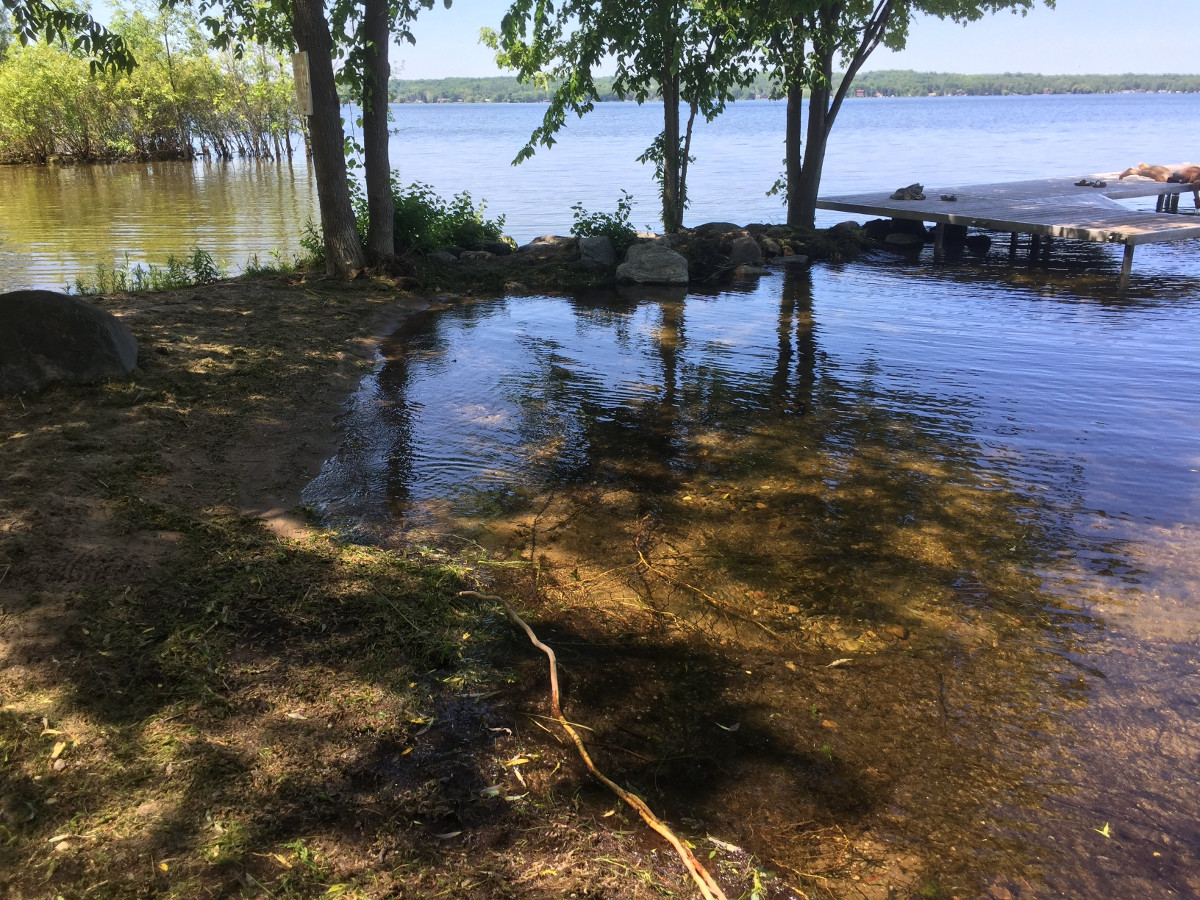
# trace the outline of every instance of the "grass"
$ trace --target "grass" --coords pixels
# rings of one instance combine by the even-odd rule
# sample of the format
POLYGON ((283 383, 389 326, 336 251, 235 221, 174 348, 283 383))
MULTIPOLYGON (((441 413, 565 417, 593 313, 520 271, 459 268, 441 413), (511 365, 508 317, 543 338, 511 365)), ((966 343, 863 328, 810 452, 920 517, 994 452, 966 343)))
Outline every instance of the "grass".
MULTIPOLYGON (((141 344, 139 367, 128 380, 0 398, 0 807, 0 893, 12 898, 261 897, 499 896, 530 879, 527 896, 597 889, 616 899, 657 895, 657 889, 611 876, 594 857, 618 858, 644 869, 635 847, 592 826, 589 809, 578 805, 579 768, 564 747, 536 747, 491 707, 513 688, 508 665, 509 627, 495 612, 457 596, 473 573, 438 553, 358 546, 309 527, 273 530, 249 509, 293 498, 328 450, 318 439, 374 355, 364 336, 388 329, 398 306, 423 307, 385 282, 344 283, 275 279, 225 281, 205 289, 96 298, 127 321, 141 344), (520 753, 531 759, 519 784, 507 762, 520 753)), ((669 863, 655 863, 657 883, 679 883, 669 863)))

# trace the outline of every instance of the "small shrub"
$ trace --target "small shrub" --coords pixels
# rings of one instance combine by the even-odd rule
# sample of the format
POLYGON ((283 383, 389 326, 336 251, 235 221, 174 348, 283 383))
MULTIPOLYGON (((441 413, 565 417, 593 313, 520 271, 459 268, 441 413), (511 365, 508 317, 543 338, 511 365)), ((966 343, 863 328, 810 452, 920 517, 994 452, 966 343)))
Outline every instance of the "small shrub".
POLYGON ((575 237, 607 236, 612 242, 618 256, 622 255, 636 239, 636 233, 630 223, 633 198, 627 191, 622 191, 622 195, 617 204, 615 213, 589 213, 580 202, 572 206, 574 222, 571 231, 575 237))
MULTIPOLYGON (((452 246, 473 247, 484 241, 495 240, 511 241, 503 235, 504 216, 489 220, 485 217, 486 203, 481 201, 477 206, 467 191, 459 193, 448 203, 427 184, 414 183, 405 188, 398 186, 397 172, 393 172, 391 185, 395 205, 394 222, 394 243, 397 251, 413 250, 427 252, 452 246)), ((368 219, 367 203, 364 191, 357 182, 351 182, 351 192, 359 233, 365 243, 368 219)), ((320 233, 310 224, 315 235, 320 233)), ((309 249, 303 238, 301 244, 309 249)))

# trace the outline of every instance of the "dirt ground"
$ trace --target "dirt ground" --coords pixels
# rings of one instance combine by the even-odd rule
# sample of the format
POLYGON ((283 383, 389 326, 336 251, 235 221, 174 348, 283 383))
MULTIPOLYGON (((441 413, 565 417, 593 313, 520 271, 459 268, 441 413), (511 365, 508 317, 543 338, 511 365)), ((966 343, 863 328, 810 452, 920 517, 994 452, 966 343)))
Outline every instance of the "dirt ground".
MULTIPOLYGON (((714 628, 702 654, 690 632, 669 626, 673 608, 589 608, 576 588, 536 571, 482 571, 429 547, 419 553, 340 542, 308 521, 299 496, 335 443, 337 414, 361 375, 375 365, 377 342, 407 316, 440 298, 408 294, 383 281, 333 282, 296 276, 97 300, 126 321, 140 342, 139 367, 128 380, 0 398, 0 884, 7 897, 395 897, 632 898, 697 895, 671 848, 590 777, 549 716, 545 662, 494 606, 458 596, 480 585, 507 592, 563 658, 568 715, 584 724, 612 778, 637 788, 711 869, 730 898, 1033 896, 1034 888, 1016 876, 982 884, 970 874, 975 847, 989 842, 969 820, 986 741, 944 752, 954 708, 988 701, 966 664, 920 626, 901 623, 786 646, 747 615, 714 628), (905 842, 899 818, 951 795, 962 808, 939 814, 933 839, 905 842), (872 651, 854 666, 836 664, 839 640, 872 651), (787 747, 766 716, 788 715, 787 747), (873 741, 850 738, 850 722, 873 741), (930 780, 943 792, 922 800, 930 780)), ((994 645, 996 621, 976 626, 978 646, 994 645)))

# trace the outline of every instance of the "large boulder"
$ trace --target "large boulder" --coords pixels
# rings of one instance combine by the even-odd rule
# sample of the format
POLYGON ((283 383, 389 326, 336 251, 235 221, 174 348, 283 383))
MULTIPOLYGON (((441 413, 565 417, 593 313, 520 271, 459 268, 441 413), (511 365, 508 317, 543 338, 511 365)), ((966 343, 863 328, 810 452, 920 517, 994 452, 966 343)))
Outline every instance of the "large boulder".
POLYGON ((128 328, 110 313, 80 298, 50 291, 22 290, 0 295, 0 393, 17 393, 40 389, 56 381, 86 383, 127 375, 137 363, 138 343, 128 328))
POLYGON ((651 242, 632 245, 627 252, 624 262, 617 267, 616 274, 618 282, 661 285, 684 284, 689 283, 688 260, 663 243, 651 242))

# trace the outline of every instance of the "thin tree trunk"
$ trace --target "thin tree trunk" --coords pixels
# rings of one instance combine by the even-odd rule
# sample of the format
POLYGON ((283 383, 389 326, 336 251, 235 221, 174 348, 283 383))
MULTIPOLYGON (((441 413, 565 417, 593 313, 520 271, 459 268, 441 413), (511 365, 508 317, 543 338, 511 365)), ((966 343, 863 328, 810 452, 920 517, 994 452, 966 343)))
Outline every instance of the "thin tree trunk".
POLYGON ((388 84, 390 73, 388 54, 390 39, 388 0, 365 0, 364 35, 367 44, 363 88, 363 134, 365 179, 368 211, 367 256, 373 265, 380 265, 394 258, 394 203, 390 181, 390 163, 388 151, 388 84))
POLYGON ((792 75, 788 85, 785 136, 785 174, 787 189, 787 225, 794 227, 803 226, 802 165, 804 145, 803 136, 803 85, 798 76, 792 75))
POLYGON ((666 72, 661 88, 664 106, 663 156, 662 167, 663 177, 662 184, 663 216, 664 232, 669 234, 677 232, 682 225, 683 209, 683 198, 680 193, 680 158, 679 87, 678 74, 666 72))
POLYGON ((293 33, 299 50, 308 52, 309 73, 313 99, 313 114, 308 117, 313 165, 317 188, 328 273, 351 277, 365 267, 365 256, 357 230, 347 181, 340 101, 337 94, 332 63, 332 42, 322 0, 293 0, 293 33))

